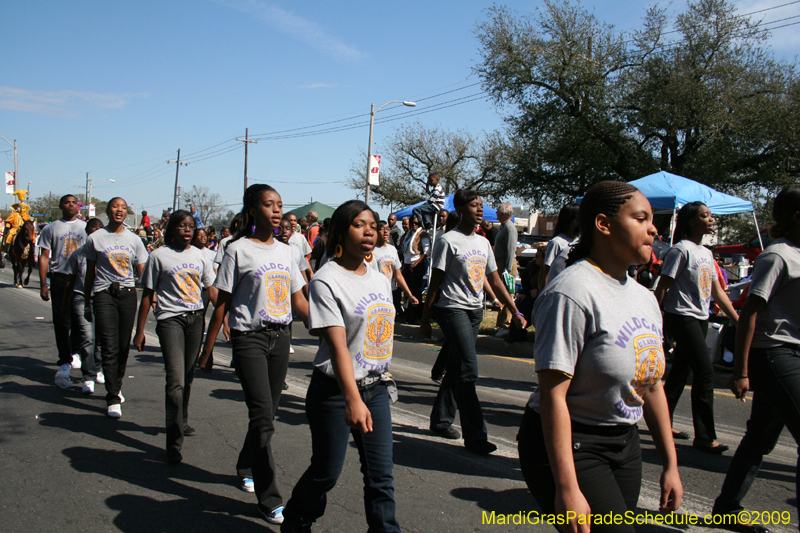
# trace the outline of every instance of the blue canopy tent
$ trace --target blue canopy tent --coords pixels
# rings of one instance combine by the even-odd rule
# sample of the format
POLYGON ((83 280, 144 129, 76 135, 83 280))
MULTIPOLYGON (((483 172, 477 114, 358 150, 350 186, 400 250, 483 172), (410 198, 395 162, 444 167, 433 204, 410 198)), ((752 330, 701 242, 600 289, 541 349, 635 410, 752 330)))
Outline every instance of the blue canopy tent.
MULTIPOLYGON (((400 220, 404 217, 411 217, 414 208, 425 203, 425 201, 403 208, 392 213, 400 220)), ((483 211, 483 217, 490 222, 499 222, 497 216, 496 209, 484 204, 483 211)), ((455 209, 453 201, 454 194, 450 194, 445 197, 445 203, 444 208, 449 211, 453 211, 455 209)), ((512 221, 515 219, 512 215, 512 221)))
MULTIPOLYGON (((707 205, 712 214, 720 215, 747 212, 752 212, 760 240, 760 233, 752 202, 717 191, 707 186, 689 179, 663 171, 630 182, 629 183, 641 191, 648 200, 655 212, 670 212, 676 213, 682 206, 695 201, 700 201, 707 205)), ((577 200, 580 204, 581 197, 577 200)))

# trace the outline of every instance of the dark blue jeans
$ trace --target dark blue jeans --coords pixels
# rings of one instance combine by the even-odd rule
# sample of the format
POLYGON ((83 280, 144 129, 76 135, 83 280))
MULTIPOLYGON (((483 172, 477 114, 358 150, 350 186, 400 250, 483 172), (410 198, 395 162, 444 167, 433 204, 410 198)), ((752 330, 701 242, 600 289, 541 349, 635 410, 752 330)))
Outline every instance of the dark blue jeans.
POLYGON ((282 505, 282 497, 277 485, 275 464, 271 448, 271 440, 275 431, 274 420, 287 371, 291 338, 288 325, 272 327, 254 332, 244 332, 232 331, 232 362, 244 392, 249 418, 248 432, 237 462, 237 472, 240 477, 249 477, 253 479, 259 504, 269 512, 282 505))
POLYGON ((107 405, 121 404, 119 394, 126 370, 134 322, 136 317, 137 299, 136 293, 134 288, 121 287, 119 296, 112 296, 108 290, 101 291, 94 294, 93 301, 94 316, 96 323, 96 341, 100 344, 102 356, 103 371, 105 376, 106 397, 107 405))
POLYGON ((160 344, 166 372, 165 401, 166 450, 168 458, 179 458, 184 436, 184 426, 188 420, 188 407, 195 368, 202 340, 204 326, 203 311, 194 311, 157 321, 156 330, 160 344))
POLYGON ((98 371, 102 368, 102 361, 99 343, 96 342, 95 333, 95 326, 96 322, 89 322, 84 318, 85 298, 83 294, 75 292, 73 296, 72 305, 72 314, 71 319, 73 324, 77 327, 79 334, 76 347, 81 358, 82 366, 82 373, 85 380, 91 381, 95 381, 97 376, 98 371))
MULTIPOLYGON (((751 349, 748 366, 748 373, 753 394, 751 416, 747 423, 747 429, 733 457, 720 493, 714 504, 714 513, 734 513, 743 509, 742 501, 756 477, 764 457, 774 449, 784 425, 788 428, 796 442, 800 445, 800 345, 766 349, 751 349)), ((796 496, 800 499, 800 486, 797 479, 800 463, 800 456, 796 470, 796 496)))
POLYGON ((444 334, 446 342, 449 348, 446 373, 434 403, 431 415, 431 428, 443 429, 453 425, 457 409, 460 413, 461 423, 465 440, 487 440, 488 435, 476 389, 476 382, 478 378, 478 365, 476 349, 477 336, 483 315, 483 309, 468 310, 441 308, 436 307, 436 318, 444 334))
POLYGON ((335 485, 342 470, 351 433, 359 453, 364 481, 364 499, 365 511, 369 533, 399 532, 400 528, 395 516, 395 504, 393 482, 393 444, 390 402, 385 385, 380 381, 360 389, 361 398, 369 409, 372 417, 373 431, 365 434, 347 426, 344 420, 345 400, 336 380, 327 376, 318 370, 314 370, 306 397, 306 412, 312 436, 312 453, 311 464, 296 485, 284 512, 285 521, 292 527, 299 530, 310 527, 313 522, 324 514, 327 501, 327 494, 335 485))

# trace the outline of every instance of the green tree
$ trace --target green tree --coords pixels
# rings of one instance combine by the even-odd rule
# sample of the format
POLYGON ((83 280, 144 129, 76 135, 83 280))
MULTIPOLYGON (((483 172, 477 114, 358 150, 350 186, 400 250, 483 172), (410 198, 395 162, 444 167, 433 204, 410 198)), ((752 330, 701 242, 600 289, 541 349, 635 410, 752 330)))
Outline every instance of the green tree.
MULTIPOLYGON (((440 174, 442 187, 448 195, 460 188, 474 188, 490 201, 503 196, 502 167, 506 160, 501 154, 506 146, 494 135, 480 138, 467 131, 448 131, 438 127, 428 127, 418 121, 398 127, 383 146, 377 147, 374 152, 382 155, 380 177, 380 185, 370 187, 371 201, 378 204, 393 206, 414 204, 427 198, 426 186, 429 173, 436 172, 440 174)), ((357 191, 364 191, 366 180, 366 153, 362 151, 359 158, 351 163, 351 177, 348 186, 357 191)))
POLYGON ((674 21, 674 31, 667 31, 669 21, 663 9, 656 7, 647 11, 642 29, 629 35, 601 22, 579 5, 557 0, 545 0, 545 7, 530 16, 518 16, 504 7, 493 7, 476 29, 482 60, 475 70, 505 117, 508 127, 507 159, 509 191, 531 200, 538 207, 553 207, 582 194, 591 184, 604 179, 632 180, 662 169, 726 190, 753 183, 774 191, 778 184, 800 176, 798 86, 793 66, 775 61, 762 44, 768 34, 748 18, 736 15, 733 6, 724 0, 696 0, 674 21))

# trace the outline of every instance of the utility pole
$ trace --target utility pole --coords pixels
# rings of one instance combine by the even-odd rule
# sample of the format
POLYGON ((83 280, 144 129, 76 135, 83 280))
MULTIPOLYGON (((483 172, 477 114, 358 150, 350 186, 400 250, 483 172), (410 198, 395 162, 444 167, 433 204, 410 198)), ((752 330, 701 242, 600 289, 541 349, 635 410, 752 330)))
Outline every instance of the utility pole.
POLYGON ((19 180, 18 171, 18 162, 17 143, 16 138, 13 142, 13 144, 4 137, 0 136, 0 138, 4 140, 13 147, 14 155, 14 191, 19 190, 18 184, 19 180))
POLYGON ((86 207, 87 211, 87 217, 88 219, 88 214, 89 206, 91 202, 90 193, 90 189, 89 172, 86 172, 86 179, 85 194, 84 203, 86 207))
POLYGON ((182 191, 182 187, 179 186, 178 189, 177 205, 177 209, 180 210, 181 208, 182 191))
POLYGON ((176 205, 178 200, 178 189, 179 169, 181 165, 188 165, 188 162, 180 162, 180 149, 178 149, 177 154, 177 160, 167 160, 167 164, 176 163, 176 173, 174 193, 173 204, 173 213, 176 209, 176 205))
POLYGON ((244 190, 246 191, 248 187, 248 145, 251 143, 258 143, 258 140, 249 140, 249 128, 246 128, 246 135, 244 139, 236 137, 236 140, 244 143, 245 149, 244 172, 244 190))
POLYGON ((29 199, 31 196, 31 192, 30 194, 31 186, 30 188, 31 183, 32 182, 28 181, 28 185, 27 189, 28 191, 28 195, 29 199))

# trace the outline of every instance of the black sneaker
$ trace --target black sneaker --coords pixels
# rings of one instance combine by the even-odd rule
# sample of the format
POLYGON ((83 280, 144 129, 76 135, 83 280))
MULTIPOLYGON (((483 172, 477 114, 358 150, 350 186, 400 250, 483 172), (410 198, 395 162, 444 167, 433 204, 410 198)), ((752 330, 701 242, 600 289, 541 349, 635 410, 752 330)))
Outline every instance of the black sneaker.
POLYGON ((172 453, 167 455, 166 459, 166 463, 170 465, 177 465, 181 463, 182 461, 182 455, 179 453, 172 453))
POLYGON ((497 450, 497 446, 487 440, 471 440, 469 441, 465 441, 465 448, 469 451, 481 455, 488 455, 497 450))
POLYGON ((435 428, 437 427, 430 428, 433 433, 444 438, 453 440, 461 438, 461 434, 457 430, 451 426, 444 428, 435 428))
POLYGON ((196 434, 196 430, 192 427, 187 424, 184 424, 183 432, 184 436, 195 436, 196 434))

